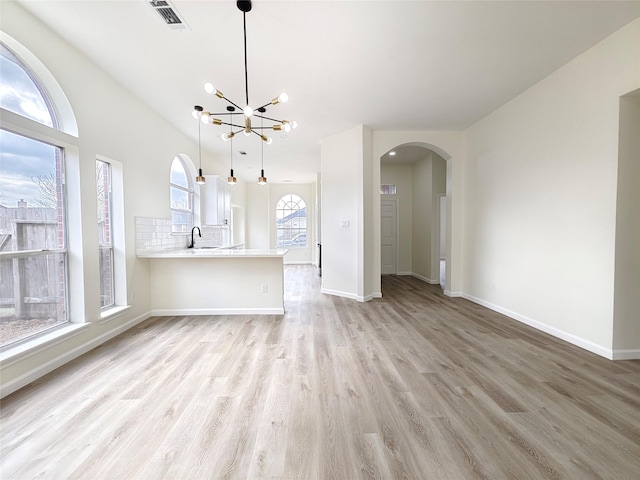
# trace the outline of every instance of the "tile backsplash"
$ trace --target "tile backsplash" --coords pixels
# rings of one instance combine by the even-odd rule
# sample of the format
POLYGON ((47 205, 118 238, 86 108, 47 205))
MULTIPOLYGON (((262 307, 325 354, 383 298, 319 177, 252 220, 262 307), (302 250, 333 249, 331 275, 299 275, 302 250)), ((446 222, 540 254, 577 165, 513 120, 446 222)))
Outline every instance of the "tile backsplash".
MULTIPOLYGON (((186 248, 190 239, 190 233, 173 233, 171 220, 163 218, 139 217, 135 217, 136 245, 136 251, 161 250, 169 250, 182 248, 186 248)), ((202 237, 195 236, 196 246, 207 246, 211 247, 229 245, 230 243, 230 233, 229 226, 223 225, 219 226, 200 226, 202 237)))

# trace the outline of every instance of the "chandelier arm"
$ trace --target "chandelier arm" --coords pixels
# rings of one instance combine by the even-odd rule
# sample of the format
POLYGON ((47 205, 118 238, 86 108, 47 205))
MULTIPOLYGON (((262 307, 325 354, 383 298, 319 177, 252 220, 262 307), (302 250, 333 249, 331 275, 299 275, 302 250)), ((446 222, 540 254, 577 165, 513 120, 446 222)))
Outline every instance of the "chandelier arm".
POLYGON ((262 108, 266 109, 266 107, 274 106, 275 105, 271 102, 268 103, 256 109, 257 110, 264 109, 262 108))
MULTIPOLYGON (((276 119, 260 115, 256 115, 254 114, 255 117, 271 121, 281 124, 283 124, 283 121, 281 120, 276 119)), ((270 128, 269 126, 268 128, 270 128)))
POLYGON ((217 116, 236 115, 243 115, 245 114, 241 111, 239 112, 231 112, 233 113, 225 112, 209 112, 209 115, 213 116, 217 116))
MULTIPOLYGON (((223 96, 222 98, 232 105, 236 108, 240 110, 241 111, 244 109, 226 97, 223 96)), ((237 112, 240 113, 242 112, 237 112)))
POLYGON ((239 129, 244 130, 244 127, 240 125, 235 124, 226 122, 221 122, 221 125, 227 125, 227 126, 239 128, 239 129))

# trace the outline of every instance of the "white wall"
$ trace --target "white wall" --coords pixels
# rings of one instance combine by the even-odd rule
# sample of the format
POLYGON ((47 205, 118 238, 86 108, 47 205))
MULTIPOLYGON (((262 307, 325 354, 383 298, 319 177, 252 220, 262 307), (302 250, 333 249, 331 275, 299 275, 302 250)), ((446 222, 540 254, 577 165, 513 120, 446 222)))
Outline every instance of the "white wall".
MULTIPOLYGON (((67 158, 70 175, 68 187, 76 201, 70 206, 82 226, 72 240, 71 262, 80 266, 70 272, 71 285, 85 285, 80 289, 71 288, 71 295, 80 296, 80 308, 72 308, 73 322, 92 322, 83 329, 57 343, 51 343, 27 355, 17 356, 2 362, 2 394, 7 393, 104 341, 148 316, 150 311, 149 263, 135 257, 134 216, 170 218, 168 177, 174 155, 182 153, 193 159, 198 159, 197 144, 177 131, 108 76, 89 60, 13 2, 1 2, 2 29, 34 54, 51 72, 68 98, 78 123, 78 156, 67 158), (95 160, 98 155, 121 163, 124 177, 124 224, 125 232, 127 297, 132 306, 127 313, 101 323, 98 291, 99 279, 96 211, 95 160)), ((211 159, 203 161, 206 173, 215 173, 217 163, 211 159)))
POLYGON ((464 229, 464 288, 466 296, 605 356, 612 356, 615 231, 618 148, 618 113, 620 96, 640 87, 640 20, 636 20, 578 57, 466 131, 467 159, 465 166, 464 229))
POLYGON ((620 123, 617 203, 615 257, 613 344, 614 352, 617 358, 638 358, 640 349, 640 91, 620 98, 620 123))
POLYGON ((270 205, 269 201, 271 184, 261 185, 254 183, 246 183, 246 199, 245 216, 247 228, 245 232, 245 236, 246 248, 255 249, 270 249, 270 235, 269 226, 276 213, 270 211, 270 205))
POLYGON ((363 214, 362 180, 363 176, 363 127, 359 126, 351 130, 323 139, 321 145, 321 161, 322 181, 321 185, 322 263, 322 292, 363 300, 363 292, 359 290, 364 273, 361 259, 364 253, 363 241, 359 234, 360 224, 364 221, 363 214))
POLYGON ((412 271, 415 275, 431 284, 431 232, 433 219, 432 210, 432 185, 433 181, 432 172, 432 159, 433 153, 426 150, 426 157, 416 162, 413 166, 413 203, 414 207, 412 220, 413 230, 412 253, 412 271))

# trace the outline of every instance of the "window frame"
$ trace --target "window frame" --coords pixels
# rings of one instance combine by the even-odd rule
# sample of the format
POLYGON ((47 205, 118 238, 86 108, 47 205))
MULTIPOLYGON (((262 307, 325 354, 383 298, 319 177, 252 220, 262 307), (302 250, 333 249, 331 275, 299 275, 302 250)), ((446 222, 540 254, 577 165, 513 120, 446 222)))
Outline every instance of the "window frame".
POLYGON ((57 336, 77 331, 86 323, 84 317, 84 283, 82 273, 83 258, 68 253, 72 251, 82 251, 82 220, 80 208, 80 179, 79 156, 76 120, 68 100, 56 80, 45 66, 30 52, 18 42, 8 35, 3 34, 2 43, 35 85, 42 96, 53 121, 51 126, 0 106, 0 129, 36 141, 58 148, 61 192, 57 204, 64 209, 63 232, 63 248, 44 250, 25 250, 0 253, 2 259, 19 259, 36 258, 48 255, 62 255, 64 265, 61 272, 64 292, 64 305, 65 321, 40 330, 17 336, 0 347, 4 359, 9 354, 24 352, 33 347, 44 343, 57 336))
POLYGON ((100 284, 100 306, 102 311, 113 307, 116 303, 115 296, 115 265, 114 245, 113 198, 113 176, 111 163, 100 158, 96 158, 96 190, 98 230, 98 241, 100 284), (108 253, 108 272, 106 276, 103 270, 104 266, 103 261, 105 251, 108 253), (101 180, 98 176, 98 167, 101 163, 103 171, 101 180), (100 228, 101 218, 104 218, 103 235, 101 235, 100 228), (102 193, 107 198, 101 201, 101 186, 103 189, 102 193), (105 281, 108 277, 108 286, 105 281))
MULTIPOLYGON (((309 227, 307 223, 308 217, 307 203, 301 196, 295 193, 286 193, 280 197, 276 203, 275 210, 275 220, 276 248, 305 249, 309 247, 309 238, 308 240, 309 227), (302 210, 305 210, 304 221, 304 226, 281 224, 279 221, 294 214, 302 210), (303 234, 305 235, 305 240, 304 244, 298 244, 292 243, 296 237, 303 234), (285 208, 293 202, 298 208, 285 208), (283 235, 280 232, 290 232, 283 235), (287 214, 284 212, 292 212, 287 214)), ((291 217, 292 220, 303 217, 291 217)))
POLYGON ((196 214, 195 207, 196 193, 193 180, 190 174, 190 170, 184 158, 180 155, 176 155, 173 159, 171 164, 169 178, 170 204, 172 233, 189 233, 190 229, 195 225, 196 214), (173 182, 171 178, 171 171, 173 171, 173 164, 178 161, 184 172, 187 183, 187 187, 173 182), (173 189, 187 193, 187 200, 188 208, 174 208, 174 202, 173 189), (176 227, 183 224, 174 223, 174 213, 183 214, 187 214, 187 219, 191 221, 186 223, 186 230, 181 230, 176 227))

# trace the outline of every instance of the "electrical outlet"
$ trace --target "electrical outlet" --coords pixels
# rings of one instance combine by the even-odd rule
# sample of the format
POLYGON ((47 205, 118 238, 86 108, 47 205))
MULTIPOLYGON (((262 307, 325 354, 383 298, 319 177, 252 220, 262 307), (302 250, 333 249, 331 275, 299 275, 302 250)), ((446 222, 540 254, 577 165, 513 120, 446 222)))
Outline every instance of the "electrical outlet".
POLYGON ((268 293, 268 285, 266 284, 262 284, 261 288, 261 292, 264 293, 268 293))

